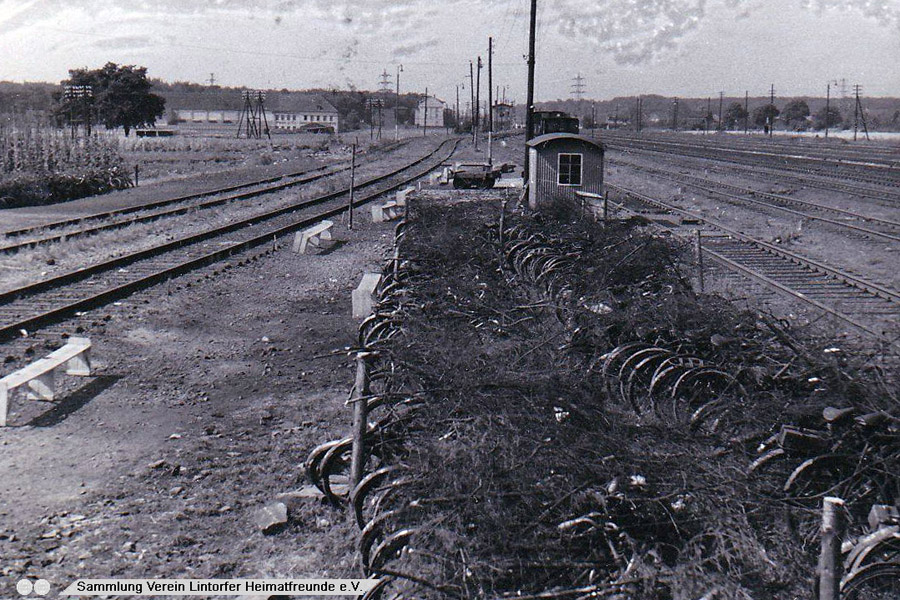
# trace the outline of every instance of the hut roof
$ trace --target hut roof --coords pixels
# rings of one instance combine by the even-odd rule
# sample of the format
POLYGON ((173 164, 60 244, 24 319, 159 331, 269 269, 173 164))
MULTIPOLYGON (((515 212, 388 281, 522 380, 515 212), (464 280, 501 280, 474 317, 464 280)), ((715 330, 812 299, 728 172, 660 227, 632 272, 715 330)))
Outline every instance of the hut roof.
POLYGON ((581 141, 596 148, 602 152, 604 149, 602 145, 597 141, 587 137, 577 134, 559 132, 561 133, 551 133, 535 137, 528 141, 527 145, 531 147, 536 147, 555 140, 564 139, 581 141))

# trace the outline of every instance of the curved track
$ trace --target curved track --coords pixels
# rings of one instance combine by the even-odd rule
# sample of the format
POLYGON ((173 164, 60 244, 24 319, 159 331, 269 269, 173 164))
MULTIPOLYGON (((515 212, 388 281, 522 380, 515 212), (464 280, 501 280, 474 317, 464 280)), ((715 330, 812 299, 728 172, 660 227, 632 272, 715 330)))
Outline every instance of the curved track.
MULTIPOLYGON (((0 242, 0 252, 12 253, 25 249, 85 236, 169 217, 183 215, 196 210, 212 208, 231 202, 244 200, 296 186, 310 183, 350 170, 350 165, 338 166, 326 165, 293 173, 177 197, 154 201, 145 204, 99 212, 88 215, 55 221, 44 224, 0 232, 0 236, 13 241, 5 243, 0 242), (63 233, 48 233, 65 228, 63 233), (94 222, 100 223, 95 225, 85 225, 94 222), (240 190, 248 190, 238 193, 233 193, 240 190), (201 199, 216 196, 209 200, 201 199)), ((375 151, 381 153, 397 148, 397 144, 391 144, 375 151)))
MULTIPOLYGON (((347 210, 349 189, 337 191, 199 233, 64 274, 0 294, 0 341, 8 340, 79 313, 102 305, 170 278, 227 258, 239 252, 270 243, 277 238, 309 226, 329 217, 339 216, 347 210), (313 212, 306 209, 326 204, 325 210, 313 212)), ((446 140, 425 156, 383 175, 358 183, 354 206, 359 206, 421 177, 449 158, 455 150, 460 140, 446 140)))
POLYGON ((750 237, 727 226, 691 211, 627 188, 607 183, 607 187, 620 198, 619 208, 634 213, 645 212, 648 207, 655 212, 663 212, 682 217, 692 225, 691 232, 698 228, 702 235, 702 253, 729 270, 750 278, 817 309, 833 316, 867 334, 896 343, 897 326, 900 321, 900 292, 889 287, 788 251, 776 245, 750 237))
POLYGON ((660 178, 679 183, 706 193, 722 197, 740 205, 747 205, 786 213, 795 216, 827 224, 855 235, 870 239, 878 239, 890 242, 900 242, 900 222, 870 216, 859 212, 846 210, 815 202, 798 199, 785 195, 766 192, 692 175, 610 159, 610 164, 632 168, 660 178))
POLYGON ((618 135, 604 135, 601 140, 610 148, 623 150, 636 149, 641 151, 697 157, 723 162, 777 169, 783 171, 813 175, 841 180, 848 180, 900 189, 900 169, 889 164, 815 157, 792 153, 756 150, 744 150, 727 147, 629 137, 618 135))
POLYGON ((704 168, 711 168, 718 171, 739 171, 743 177, 757 177, 762 176, 782 183, 842 193, 891 207, 900 206, 900 190, 833 180, 812 175, 797 175, 779 171, 777 167, 766 167, 727 163, 721 166, 710 166, 708 160, 701 157, 684 156, 634 148, 618 148, 617 150, 625 154, 653 156, 656 160, 665 162, 679 168, 695 169, 700 165, 704 168))

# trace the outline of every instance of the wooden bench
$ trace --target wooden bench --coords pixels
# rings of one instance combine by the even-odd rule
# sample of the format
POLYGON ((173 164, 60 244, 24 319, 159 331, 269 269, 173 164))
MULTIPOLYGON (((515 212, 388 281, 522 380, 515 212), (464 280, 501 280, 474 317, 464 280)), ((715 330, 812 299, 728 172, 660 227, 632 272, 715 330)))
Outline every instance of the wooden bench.
POLYGON ((331 229, 333 226, 333 221, 325 220, 301 232, 296 232, 292 249, 294 253, 305 254, 310 244, 319 248, 321 240, 332 240, 331 229))
POLYGON ((11 394, 15 389, 27 384, 29 399, 53 400, 55 393, 55 373, 60 367, 65 366, 66 374, 76 376, 91 376, 90 353, 91 343, 88 338, 72 337, 66 345, 43 358, 27 366, 0 379, 0 426, 6 426, 11 394))
POLYGON ((398 204, 394 201, 390 201, 383 204, 372 206, 371 210, 373 223, 379 223, 395 219, 401 216, 405 212, 405 207, 398 204))
POLYGON ((354 319, 364 319, 371 314, 376 303, 375 291, 382 278, 381 274, 377 273, 365 273, 363 276, 359 285, 352 293, 352 314, 354 319))

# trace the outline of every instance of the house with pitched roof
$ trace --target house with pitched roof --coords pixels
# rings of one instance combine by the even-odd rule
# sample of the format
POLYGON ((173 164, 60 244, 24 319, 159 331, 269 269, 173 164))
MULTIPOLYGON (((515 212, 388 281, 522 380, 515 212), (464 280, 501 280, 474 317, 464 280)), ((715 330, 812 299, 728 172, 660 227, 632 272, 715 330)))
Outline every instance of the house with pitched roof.
MULTIPOLYGON (((164 94, 169 114, 169 124, 192 130, 215 132, 237 129, 244 106, 244 100, 240 92, 235 90, 206 90, 199 92, 179 92, 164 94)), ((264 100, 265 122, 272 133, 312 132, 317 133, 334 133, 339 131, 340 121, 338 110, 320 95, 298 92, 267 92, 264 100)))

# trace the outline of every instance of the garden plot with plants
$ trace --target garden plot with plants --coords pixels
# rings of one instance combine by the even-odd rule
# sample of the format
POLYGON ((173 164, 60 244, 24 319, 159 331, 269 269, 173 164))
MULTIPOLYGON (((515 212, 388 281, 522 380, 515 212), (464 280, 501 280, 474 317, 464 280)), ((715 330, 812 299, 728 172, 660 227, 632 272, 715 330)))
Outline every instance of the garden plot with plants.
POLYGON ((47 127, 36 123, 24 123, 0 125, 0 208, 46 205, 91 196, 129 187, 133 184, 130 172, 120 154, 116 135, 102 134, 72 136, 67 130, 47 127))

